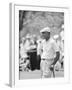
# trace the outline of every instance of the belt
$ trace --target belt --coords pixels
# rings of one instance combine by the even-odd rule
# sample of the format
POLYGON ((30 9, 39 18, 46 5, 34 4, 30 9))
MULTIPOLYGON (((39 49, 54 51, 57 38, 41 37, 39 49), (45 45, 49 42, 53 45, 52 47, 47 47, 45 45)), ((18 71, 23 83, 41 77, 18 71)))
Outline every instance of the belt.
POLYGON ((29 57, 28 57, 24 59, 29 59, 29 57))
POLYGON ((45 61, 47 59, 41 59, 45 61))
POLYGON ((43 61, 48 60, 54 60, 52 59, 47 59, 43 58, 40 60, 45 60, 43 61))

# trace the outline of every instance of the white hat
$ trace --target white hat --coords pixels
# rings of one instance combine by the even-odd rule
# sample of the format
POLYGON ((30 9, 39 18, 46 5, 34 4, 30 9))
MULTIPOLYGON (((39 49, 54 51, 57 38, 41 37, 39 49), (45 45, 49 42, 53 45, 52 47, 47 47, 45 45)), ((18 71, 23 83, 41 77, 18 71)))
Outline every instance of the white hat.
POLYGON ((22 36, 22 40, 25 40, 24 36, 23 38, 22 36))
POLYGON ((64 29, 64 23, 62 26, 62 29, 64 29))
POLYGON ((40 29, 40 33, 45 32, 50 32, 51 31, 49 27, 47 27, 43 28, 41 31, 40 29))
POLYGON ((30 34, 28 34, 27 33, 26 38, 31 38, 30 34))
POLYGON ((53 35, 55 36, 52 38, 57 39, 59 38, 59 35, 53 35))
POLYGON ((21 42, 24 42, 25 38, 23 36, 21 40, 23 41, 21 42))
POLYGON ((60 34, 62 40, 64 40, 64 31, 61 31, 60 34))

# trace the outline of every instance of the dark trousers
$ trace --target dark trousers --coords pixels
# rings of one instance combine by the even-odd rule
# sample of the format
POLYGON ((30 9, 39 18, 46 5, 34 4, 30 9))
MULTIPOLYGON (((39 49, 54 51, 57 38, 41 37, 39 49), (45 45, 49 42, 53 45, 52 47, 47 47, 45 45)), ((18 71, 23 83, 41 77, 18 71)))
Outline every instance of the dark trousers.
POLYGON ((40 55, 37 55, 37 51, 35 52, 36 51, 32 52, 28 52, 28 54, 30 58, 30 66, 31 70, 39 69, 38 70, 40 69, 40 65, 41 59, 40 55))
POLYGON ((37 52, 29 52, 30 62, 30 64, 31 70, 35 70, 37 67, 37 52))
POLYGON ((40 68, 41 56, 39 55, 37 55, 37 67, 38 71, 40 68))

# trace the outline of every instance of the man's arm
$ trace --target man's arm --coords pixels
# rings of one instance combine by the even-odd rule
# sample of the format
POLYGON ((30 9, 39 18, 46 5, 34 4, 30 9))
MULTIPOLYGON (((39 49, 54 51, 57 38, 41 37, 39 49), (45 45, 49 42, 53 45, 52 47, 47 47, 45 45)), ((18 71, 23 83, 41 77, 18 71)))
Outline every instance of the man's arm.
POLYGON ((60 52, 58 50, 56 53, 56 57, 54 59, 54 63, 53 61, 52 65, 55 65, 57 61, 58 61, 60 56, 60 52))

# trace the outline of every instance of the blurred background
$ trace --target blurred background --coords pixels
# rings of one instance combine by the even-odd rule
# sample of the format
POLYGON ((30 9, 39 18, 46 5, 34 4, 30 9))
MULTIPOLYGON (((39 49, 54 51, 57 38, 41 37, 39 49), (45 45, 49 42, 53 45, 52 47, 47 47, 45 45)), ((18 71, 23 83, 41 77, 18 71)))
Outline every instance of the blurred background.
POLYGON ((27 33, 34 34, 38 35, 37 36, 41 33, 38 32, 43 28, 47 26, 49 26, 51 29, 51 35, 54 35, 59 33, 62 29, 61 28, 62 24, 64 24, 64 12, 47 12, 43 11, 45 12, 41 11, 26 11, 20 10, 19 13, 19 27, 20 35, 20 39, 23 37, 25 37, 27 33))

